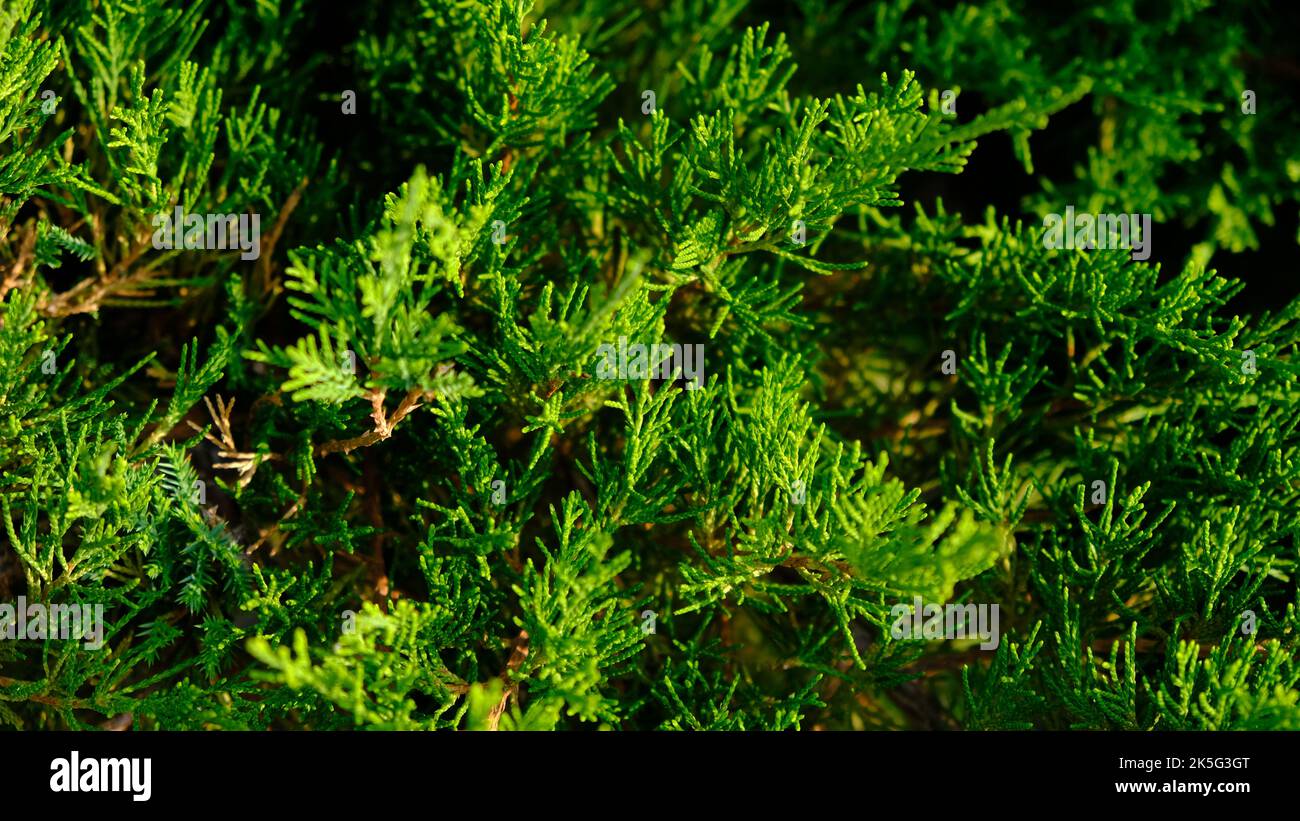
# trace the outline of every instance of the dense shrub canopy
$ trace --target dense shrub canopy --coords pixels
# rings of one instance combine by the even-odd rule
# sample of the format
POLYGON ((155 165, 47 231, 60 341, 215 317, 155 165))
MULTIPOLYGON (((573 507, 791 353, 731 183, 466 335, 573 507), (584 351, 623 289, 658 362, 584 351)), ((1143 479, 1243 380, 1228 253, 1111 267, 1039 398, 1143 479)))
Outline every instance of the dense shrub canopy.
POLYGON ((17 727, 510 729, 1297 728, 1297 499, 1300 495, 1297 264, 1300 138, 1293 29, 1257 3, 871 2, 393 0, 382 4, 7 0, 0 20, 0 636, 0 721, 17 727), (993 616, 991 636, 899 633, 899 613, 919 605, 993 616), (37 630, 12 604, 103 612, 100 642, 37 630), (1129 234, 1079 228, 1078 215, 1124 215, 1129 234))

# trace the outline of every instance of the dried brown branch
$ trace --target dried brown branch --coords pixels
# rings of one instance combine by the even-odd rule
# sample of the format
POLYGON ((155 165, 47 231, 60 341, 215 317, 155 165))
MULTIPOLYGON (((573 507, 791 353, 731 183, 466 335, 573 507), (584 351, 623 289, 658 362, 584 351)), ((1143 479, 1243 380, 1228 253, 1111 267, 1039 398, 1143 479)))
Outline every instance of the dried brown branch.
MULTIPOLYGON (((56 295, 40 306, 41 312, 47 316, 60 317, 83 313, 90 313, 99 310, 104 300, 112 296, 142 296, 147 294, 130 292, 142 281, 146 279, 154 272, 147 267, 129 271, 152 245, 150 240, 151 234, 146 230, 141 234, 137 235, 129 252, 110 270, 99 277, 84 279, 65 291, 56 295)), ((92 226, 97 225, 96 221, 92 220, 92 226)))
POLYGON ((488 716, 488 730, 497 730, 501 716, 503 715, 509 701, 518 692, 519 683, 511 681, 510 674, 518 670, 528 655, 529 649, 528 645, 529 635, 526 630, 521 630, 515 640, 511 656, 507 664, 507 669, 502 675, 502 679, 507 685, 499 703, 492 708, 488 716))
POLYGON ((385 389, 372 389, 368 391, 372 406, 372 418, 375 428, 359 436, 331 441, 318 446, 317 455, 325 455, 336 452, 348 453, 356 449, 369 446, 390 437, 395 426, 404 418, 420 406, 419 401, 425 394, 419 388, 414 388, 409 391, 391 416, 385 417, 384 404, 386 393, 385 389))
POLYGON ((254 270, 255 278, 253 294, 261 296, 265 304, 267 297, 275 297, 280 291, 279 283, 273 279, 271 264, 274 250, 290 217, 301 201, 303 193, 310 180, 304 177, 288 197, 278 213, 276 222, 266 239, 261 244, 260 255, 254 270))
POLYGON ((26 277, 27 267, 33 260, 37 234, 35 224, 30 224, 22 230, 16 258, 10 270, 0 284, 0 302, 4 299, 9 291, 23 283, 26 277))
MULTIPOLYGON (((215 408, 210 400, 205 395, 204 402, 220 436, 214 436, 210 431, 204 434, 206 440, 216 446, 218 455, 222 461, 213 464, 216 469, 234 470, 238 472, 237 485, 242 488, 248 485, 254 476, 258 467, 262 462, 280 458, 277 454, 261 454, 239 450, 233 435, 230 418, 235 402, 233 398, 226 404, 218 394, 215 408)), ((190 426, 197 431, 202 429, 191 421, 190 426)))

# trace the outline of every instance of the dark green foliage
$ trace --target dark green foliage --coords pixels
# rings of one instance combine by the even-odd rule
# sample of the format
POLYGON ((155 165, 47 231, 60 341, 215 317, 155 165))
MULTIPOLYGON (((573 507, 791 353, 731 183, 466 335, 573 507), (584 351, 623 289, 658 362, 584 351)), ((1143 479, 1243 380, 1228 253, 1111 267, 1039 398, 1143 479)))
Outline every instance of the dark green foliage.
POLYGON ((0 16, 0 601, 103 606, 103 647, 55 637, 0 639, 0 722, 17 727, 492 729, 1297 728, 1297 503, 1300 498, 1300 300, 1293 299, 1300 163, 1290 30, 1251 5, 1147 7, 1114 0, 1062 11, 1050 3, 800 2, 795 10, 736 2, 399 2, 370 4, 11 0, 0 16), (1136 262, 1125 248, 1048 249, 1043 218, 1066 210, 1152 214, 1152 260, 1136 262), (998 645, 895 635, 895 606, 925 603, 999 606, 998 645), (260 255, 224 247, 159 247, 156 217, 184 213, 260 217, 260 255), (703 372, 606 373, 619 342, 703 347, 703 372))

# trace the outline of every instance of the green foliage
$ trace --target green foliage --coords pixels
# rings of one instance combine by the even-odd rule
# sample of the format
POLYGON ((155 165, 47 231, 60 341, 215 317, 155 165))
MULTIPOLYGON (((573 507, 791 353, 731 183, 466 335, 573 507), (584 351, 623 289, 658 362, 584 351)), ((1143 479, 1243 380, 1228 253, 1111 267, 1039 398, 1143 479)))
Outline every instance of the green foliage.
POLYGON ((1300 304, 1294 284, 1259 279, 1296 262, 1297 122, 1286 80, 1289 31, 1248 6, 1176 5, 1156 22, 1121 0, 1070 9, 1010 0, 989 4, 803 2, 792 12, 736 2, 623 3, 411 0, 345 9, 316 2, 14 1, 0 14, 0 602, 103 606, 103 647, 55 636, 0 638, 0 722, 19 727, 88 728, 124 720, 141 729, 853 729, 880 728, 1297 729, 1297 511, 1300 500, 1300 304), (1151 261, 1119 248, 1049 249, 1041 222, 1066 210, 1152 214, 1151 261), (260 254, 157 242, 158 217, 258 215, 260 254), (998 609, 995 637, 900 635, 898 612, 915 603, 998 609))

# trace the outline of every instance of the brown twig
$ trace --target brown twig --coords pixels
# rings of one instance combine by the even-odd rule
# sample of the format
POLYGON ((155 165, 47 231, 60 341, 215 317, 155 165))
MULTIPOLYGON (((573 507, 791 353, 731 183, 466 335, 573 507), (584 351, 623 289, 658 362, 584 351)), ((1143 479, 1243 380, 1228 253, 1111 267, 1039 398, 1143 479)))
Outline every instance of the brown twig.
POLYGON ((507 669, 500 677, 508 685, 499 703, 492 708, 488 716, 488 730, 498 730, 499 721, 505 710, 508 702, 511 697, 516 695, 519 687, 518 682, 510 682, 510 673, 518 670, 527 656, 529 651, 528 643, 529 635, 526 630, 521 630, 514 642, 512 653, 507 665, 507 669))
POLYGON ((85 279, 40 306, 41 312, 48 316, 60 317, 97 311, 105 298, 128 289, 134 284, 151 273, 151 269, 145 268, 126 274, 151 245, 147 229, 142 235, 138 235, 129 252, 115 266, 100 277, 85 279))
MULTIPOLYGON (((223 461, 214 463, 214 469, 225 469, 238 471, 237 483, 242 489, 250 483, 258 467, 262 462, 282 458, 274 453, 264 455, 239 450, 233 435, 230 418, 235 402, 233 398, 227 403, 218 394, 215 407, 206 395, 203 400, 220 436, 215 436, 210 432, 204 432, 205 439, 217 448, 217 454, 223 461)), ((188 424, 196 431, 203 430, 199 425, 187 420, 188 424)))
POLYGON ((0 285, 0 302, 4 299, 8 292, 23 283, 26 267, 33 259, 37 233, 34 223, 26 227, 24 231, 15 262, 0 285))
POLYGON ((304 177, 286 200, 279 212, 276 222, 259 251, 260 255, 255 270, 255 293, 264 296, 268 294, 273 296, 280 291, 277 283, 271 280, 271 261, 275 247, 280 238, 290 216, 299 204, 305 189, 309 183, 309 179, 304 177))
POLYGON ((336 452, 348 453, 354 450, 385 440, 390 437, 395 426, 410 413, 421 406, 418 401, 424 394, 420 389, 414 388, 409 391, 391 416, 385 418, 384 401, 387 392, 382 388, 369 390, 372 409, 373 429, 359 436, 331 441, 318 446, 317 455, 325 455, 336 452))
POLYGON ((370 566, 370 583, 376 594, 381 608, 386 612, 389 593, 389 581, 383 553, 383 548, 385 537, 385 528, 382 510, 381 494, 382 480, 374 452, 368 451, 364 460, 365 498, 365 508, 371 524, 376 530, 372 540, 372 546, 370 566))

